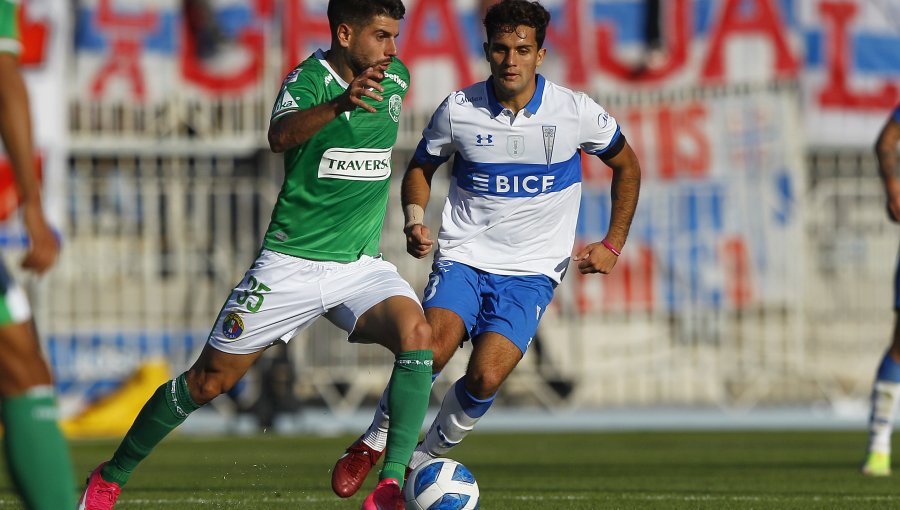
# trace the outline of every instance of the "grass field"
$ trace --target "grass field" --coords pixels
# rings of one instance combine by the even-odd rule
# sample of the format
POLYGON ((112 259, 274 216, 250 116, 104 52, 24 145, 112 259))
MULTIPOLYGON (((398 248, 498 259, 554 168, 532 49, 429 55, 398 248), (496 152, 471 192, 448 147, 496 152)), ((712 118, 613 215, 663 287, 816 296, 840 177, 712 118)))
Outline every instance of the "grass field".
MULTIPOLYGON (((900 488, 896 479, 871 479, 860 476, 856 470, 866 438, 863 432, 791 432, 720 432, 553 434, 526 434, 506 435, 486 432, 474 434, 452 454, 472 470, 481 486, 482 510, 541 509, 821 509, 900 508, 900 488)), ((365 492, 373 486, 376 477, 372 475, 358 495, 348 500, 340 500, 330 492, 330 469, 336 457, 352 438, 274 437, 246 437, 203 439, 192 436, 176 436, 168 439, 140 466, 124 490, 116 509, 358 509, 365 492)), ((111 454, 117 443, 112 441, 73 442, 72 449, 79 478, 111 454)), ((5 477, 0 488, 0 508, 19 508, 5 477)))

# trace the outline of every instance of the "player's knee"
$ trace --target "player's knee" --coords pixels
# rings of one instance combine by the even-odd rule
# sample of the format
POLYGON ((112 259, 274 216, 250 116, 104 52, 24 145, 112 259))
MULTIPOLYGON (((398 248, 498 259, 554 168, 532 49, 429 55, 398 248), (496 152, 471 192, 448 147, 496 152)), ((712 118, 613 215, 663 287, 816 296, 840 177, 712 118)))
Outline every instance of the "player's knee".
POLYGON ((504 379, 503 375, 493 371, 488 370, 486 371, 479 371, 467 374, 466 387, 473 396, 478 399, 488 399, 497 393, 504 379))
POLYGON ((417 322, 412 328, 409 335, 404 340, 403 350, 428 350, 432 349, 432 327, 423 319, 417 322))

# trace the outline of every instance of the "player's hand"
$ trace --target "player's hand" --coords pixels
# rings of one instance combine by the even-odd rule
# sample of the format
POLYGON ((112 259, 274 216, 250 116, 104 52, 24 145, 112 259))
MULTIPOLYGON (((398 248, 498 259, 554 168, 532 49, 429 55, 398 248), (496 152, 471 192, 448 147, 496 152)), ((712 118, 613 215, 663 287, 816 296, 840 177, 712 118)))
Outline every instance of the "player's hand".
POLYGON ((357 76, 352 81, 345 92, 337 98, 340 111, 351 111, 358 107, 363 109, 371 113, 375 113, 376 109, 371 105, 364 101, 363 96, 379 102, 384 99, 380 94, 384 89, 380 83, 383 79, 385 70, 392 60, 390 57, 377 62, 372 66, 364 70, 357 76))
POLYGON ((48 225, 41 209, 40 203, 26 204, 23 208, 23 222, 29 238, 29 248, 21 264, 23 268, 31 270, 38 274, 44 273, 55 263, 59 250, 59 244, 53 232, 48 225))
POLYGON ((410 255, 420 259, 428 255, 431 251, 434 243, 430 238, 430 232, 427 226, 420 224, 416 224, 403 229, 406 235, 407 251, 410 255))
POLYGON ((582 274, 589 274, 596 273, 609 274, 613 269, 616 264, 618 257, 607 248, 600 242, 596 242, 586 246, 576 253, 572 260, 577 263, 577 267, 582 274))

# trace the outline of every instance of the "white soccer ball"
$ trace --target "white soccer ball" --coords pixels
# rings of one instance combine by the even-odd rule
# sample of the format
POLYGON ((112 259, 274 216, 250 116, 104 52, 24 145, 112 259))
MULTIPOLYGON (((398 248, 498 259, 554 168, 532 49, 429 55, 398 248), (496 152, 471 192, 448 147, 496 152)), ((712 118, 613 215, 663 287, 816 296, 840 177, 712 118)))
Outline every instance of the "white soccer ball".
POLYGON ((470 471, 462 464, 453 460, 444 458, 434 458, 420 465, 410 473, 404 487, 404 497, 407 510, 474 510, 479 508, 479 490, 476 480, 470 471))

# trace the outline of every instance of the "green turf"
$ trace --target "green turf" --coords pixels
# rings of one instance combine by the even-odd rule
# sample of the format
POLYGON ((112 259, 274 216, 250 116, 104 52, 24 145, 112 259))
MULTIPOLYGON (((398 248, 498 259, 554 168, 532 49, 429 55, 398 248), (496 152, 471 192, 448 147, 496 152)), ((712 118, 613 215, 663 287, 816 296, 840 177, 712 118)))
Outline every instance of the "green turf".
MULTIPOLYGON (((866 438, 864 432, 721 432, 554 434, 501 434, 484 432, 474 434, 451 455, 466 464, 474 473, 481 487, 482 509, 710 509, 819 509, 900 508, 900 492, 897 479, 869 479, 856 472, 866 438)), ((121 496, 117 509, 357 509, 376 477, 372 475, 358 495, 348 500, 340 500, 330 492, 330 469, 336 457, 352 438, 274 437, 242 437, 206 439, 178 435, 166 440, 137 470, 121 496)), ((77 473, 84 474, 111 454, 117 442, 74 442, 72 446, 77 473)), ((0 508, 18 508, 6 477, 0 483, 0 508)))

